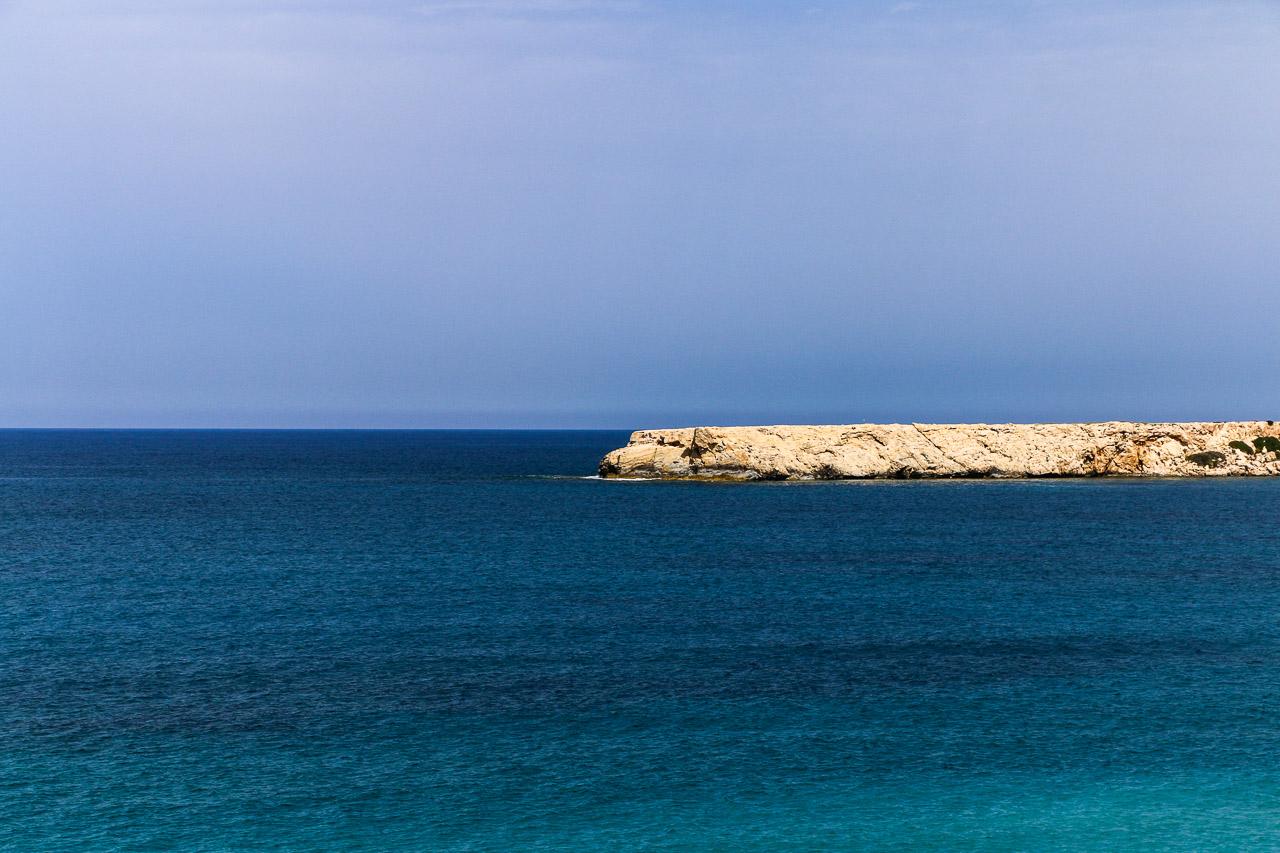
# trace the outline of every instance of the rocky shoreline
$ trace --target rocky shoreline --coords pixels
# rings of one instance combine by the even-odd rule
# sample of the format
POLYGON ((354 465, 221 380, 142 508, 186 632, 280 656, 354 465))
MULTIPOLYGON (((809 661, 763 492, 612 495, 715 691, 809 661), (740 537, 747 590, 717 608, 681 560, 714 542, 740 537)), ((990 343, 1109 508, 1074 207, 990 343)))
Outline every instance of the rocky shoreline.
POLYGON ((608 453, 598 465, 601 477, 709 480, 798 480, 967 478, 1280 476, 1280 427, 1273 421, 1239 422, 1144 423, 1122 422, 1043 424, 874 424, 815 426, 702 427, 635 431, 626 446, 608 453))

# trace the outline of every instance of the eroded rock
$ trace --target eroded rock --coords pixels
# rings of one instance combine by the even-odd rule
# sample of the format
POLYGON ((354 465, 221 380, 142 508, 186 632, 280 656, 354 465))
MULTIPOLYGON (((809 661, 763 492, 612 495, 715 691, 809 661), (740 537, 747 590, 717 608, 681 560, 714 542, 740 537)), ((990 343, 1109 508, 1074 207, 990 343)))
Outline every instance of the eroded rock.
POLYGON ((598 468, 603 477, 749 480, 907 478, 1014 478, 1070 476, 1178 477, 1280 475, 1280 427, 1269 421, 1247 422, 1142 423, 1128 422, 1045 424, 870 424, 827 426, 706 427, 636 431, 627 445, 606 455, 598 468))

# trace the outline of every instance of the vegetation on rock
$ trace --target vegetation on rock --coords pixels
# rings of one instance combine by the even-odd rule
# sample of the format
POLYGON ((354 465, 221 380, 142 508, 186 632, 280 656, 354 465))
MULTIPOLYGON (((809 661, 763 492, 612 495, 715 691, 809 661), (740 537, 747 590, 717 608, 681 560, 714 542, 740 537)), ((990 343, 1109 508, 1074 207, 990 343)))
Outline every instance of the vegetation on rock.
POLYGON ((1204 451, 1186 455, 1187 460, 1193 463, 1204 467, 1213 468, 1221 467, 1226 462, 1226 456, 1222 452, 1216 451, 1204 451))
POLYGON ((1253 439, 1253 444, 1257 452, 1269 452, 1280 453, 1280 438, 1268 435, 1269 436, 1260 436, 1253 439))

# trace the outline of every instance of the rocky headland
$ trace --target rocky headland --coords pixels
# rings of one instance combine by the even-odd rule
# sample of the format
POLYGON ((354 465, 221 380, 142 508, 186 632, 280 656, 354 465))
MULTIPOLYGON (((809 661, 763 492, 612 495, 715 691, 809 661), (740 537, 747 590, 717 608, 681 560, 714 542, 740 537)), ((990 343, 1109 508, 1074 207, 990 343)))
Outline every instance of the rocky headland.
POLYGON ((1270 420, 1239 422, 1143 423, 1131 422, 1043 424, 875 424, 813 426, 704 427, 634 431, 627 445, 607 454, 598 465, 601 477, 715 480, 798 480, 951 478, 1280 476, 1280 427, 1270 420))

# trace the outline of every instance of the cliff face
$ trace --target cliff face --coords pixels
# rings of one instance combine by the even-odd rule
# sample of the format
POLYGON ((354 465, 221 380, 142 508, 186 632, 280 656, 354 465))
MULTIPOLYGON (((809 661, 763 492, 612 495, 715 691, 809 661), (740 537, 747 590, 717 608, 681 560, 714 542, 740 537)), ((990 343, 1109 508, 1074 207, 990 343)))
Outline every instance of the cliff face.
POLYGON ((1280 424, 1262 422, 1188 423, 963 424, 959 425, 904 424, 820 426, 706 427, 636 431, 627 446, 608 453, 598 466, 602 477, 638 478, 766 480, 804 479, 1038 477, 1071 476, 1182 477, 1258 475, 1280 475, 1280 424))

